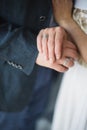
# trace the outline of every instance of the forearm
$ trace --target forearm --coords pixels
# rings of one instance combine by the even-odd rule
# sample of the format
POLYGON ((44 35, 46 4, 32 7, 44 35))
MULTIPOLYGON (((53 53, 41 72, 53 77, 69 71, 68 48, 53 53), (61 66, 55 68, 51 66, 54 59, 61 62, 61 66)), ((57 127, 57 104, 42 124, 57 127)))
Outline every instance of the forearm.
POLYGON ((54 17, 57 23, 60 25, 69 33, 76 44, 78 46, 79 50, 82 49, 84 43, 85 45, 87 40, 87 35, 83 32, 79 26, 74 20, 72 17, 72 9, 73 5, 72 0, 61 0, 61 3, 60 0, 52 0, 53 4, 53 9, 54 17), (83 44, 83 40, 84 38, 84 42, 83 44))
POLYGON ((61 26, 69 33, 78 47, 78 48, 82 48, 82 47, 86 42, 87 44, 87 35, 83 32, 79 26, 75 21, 71 19, 72 20, 67 21, 69 20, 61 22, 61 26), (84 40, 84 44, 83 42, 84 40))
POLYGON ((68 19, 64 21, 60 21, 62 22, 60 23, 63 28, 68 32, 74 41, 78 48, 82 57, 85 59, 86 55, 85 54, 84 49, 87 49, 85 48, 87 45, 87 36, 81 29, 77 23, 72 19, 68 20, 68 19))
POLYGON ((60 25, 68 32, 70 36, 77 46, 79 51, 81 55, 85 60, 87 63, 87 35, 83 32, 79 26, 74 20, 72 17, 72 10, 73 4, 72 2, 74 1, 70 0, 52 0, 53 4, 53 9, 54 17, 57 23, 59 23, 59 25, 60 25))

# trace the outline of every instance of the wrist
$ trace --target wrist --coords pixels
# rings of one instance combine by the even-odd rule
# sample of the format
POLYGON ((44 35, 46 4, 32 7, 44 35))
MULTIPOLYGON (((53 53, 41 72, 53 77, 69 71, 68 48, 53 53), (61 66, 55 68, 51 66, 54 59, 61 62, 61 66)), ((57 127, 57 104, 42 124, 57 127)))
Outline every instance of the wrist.
POLYGON ((74 21, 75 20, 68 18, 70 19, 63 19, 60 21, 59 22, 60 25, 64 28, 68 27, 72 25, 73 25, 74 21))

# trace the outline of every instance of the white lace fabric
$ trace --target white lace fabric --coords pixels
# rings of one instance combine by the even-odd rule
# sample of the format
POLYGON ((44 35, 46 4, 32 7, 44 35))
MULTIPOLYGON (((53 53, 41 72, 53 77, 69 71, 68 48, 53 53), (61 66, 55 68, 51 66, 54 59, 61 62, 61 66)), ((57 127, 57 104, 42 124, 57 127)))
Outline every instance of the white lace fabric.
MULTIPOLYGON (((83 10, 81 9, 75 8, 73 12, 73 17, 74 19, 83 31, 87 34, 87 10, 83 10)), ((86 67, 87 67, 87 63, 85 63, 83 59, 80 57, 79 62, 80 64, 86 67)))

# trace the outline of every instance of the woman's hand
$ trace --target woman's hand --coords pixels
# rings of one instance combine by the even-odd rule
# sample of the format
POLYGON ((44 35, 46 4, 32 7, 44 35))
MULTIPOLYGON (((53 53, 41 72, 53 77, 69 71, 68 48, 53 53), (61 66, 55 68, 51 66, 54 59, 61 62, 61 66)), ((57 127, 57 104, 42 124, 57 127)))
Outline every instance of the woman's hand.
POLYGON ((68 23, 70 19, 71 21, 72 17, 72 10, 73 4, 73 0, 52 0, 53 8, 54 17, 57 23, 59 23, 61 26, 62 22, 67 21, 68 23))
POLYGON ((73 40, 75 44, 76 44, 79 51, 79 53, 82 58, 87 64, 87 35, 85 34, 74 20, 72 16, 73 0, 52 0, 53 8, 54 17, 57 23, 65 29, 73 40))

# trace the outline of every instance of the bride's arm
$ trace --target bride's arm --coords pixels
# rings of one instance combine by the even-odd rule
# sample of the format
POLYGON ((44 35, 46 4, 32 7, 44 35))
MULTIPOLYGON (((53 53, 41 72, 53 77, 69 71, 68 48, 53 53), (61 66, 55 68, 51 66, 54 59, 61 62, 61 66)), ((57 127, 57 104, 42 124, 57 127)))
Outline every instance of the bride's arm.
POLYGON ((86 63, 87 61, 87 36, 81 29, 77 23, 73 20, 72 15, 72 9, 73 5, 72 0, 52 0, 53 4, 53 10, 55 19, 58 24, 59 24, 69 33, 76 44, 78 48, 81 55, 85 61, 86 63))

